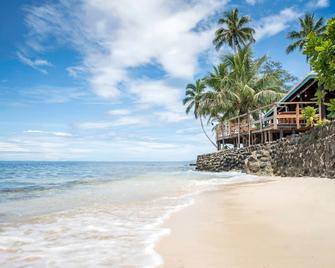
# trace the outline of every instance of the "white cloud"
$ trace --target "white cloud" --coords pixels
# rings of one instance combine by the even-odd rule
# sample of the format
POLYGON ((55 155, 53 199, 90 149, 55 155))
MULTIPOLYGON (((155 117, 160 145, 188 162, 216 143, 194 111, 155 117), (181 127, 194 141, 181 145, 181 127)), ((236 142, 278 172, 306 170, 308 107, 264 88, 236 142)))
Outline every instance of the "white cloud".
POLYGON ((301 13, 297 11, 292 8, 287 8, 282 10, 279 14, 268 16, 263 18, 257 23, 255 28, 256 32, 255 37, 258 41, 264 38, 273 36, 279 33, 288 28, 290 24, 292 21, 296 21, 297 19, 301 14, 301 13))
POLYGON ((136 96, 135 101, 139 104, 143 106, 154 107, 163 107, 170 110, 176 110, 182 108, 181 95, 181 89, 169 85, 163 81, 141 80, 134 80, 127 84, 129 91, 136 96))
POLYGON ((17 153, 21 153, 28 152, 28 150, 17 144, 8 142, 0 142, 0 152, 4 152, 17 153))
POLYGON ((130 110, 126 109, 116 109, 108 111, 108 114, 115 116, 116 115, 128 115, 132 112, 130 110))
POLYGON ((44 131, 40 130, 28 130, 24 131, 24 133, 39 134, 55 136, 60 137, 69 137, 74 136, 71 133, 63 132, 44 131))
POLYGON ((48 4, 26 8, 26 23, 30 27, 32 39, 28 39, 28 43, 34 50, 43 50, 43 41, 48 40, 48 36, 52 35, 61 43, 70 43, 83 57, 82 65, 67 70, 73 75, 78 75, 78 70, 87 72, 87 80, 97 95, 107 98, 113 98, 120 95, 120 84, 128 79, 127 68, 136 67, 153 62, 160 64, 170 77, 191 79, 198 67, 197 56, 210 47, 214 29, 208 29, 200 32, 194 30, 198 23, 205 19, 224 5, 226 1, 218 0, 170 1, 158 0, 154 1, 150 0, 135 1, 131 0, 124 0, 121 5, 119 0, 104 1, 100 0, 66 1, 62 0, 55 4, 48 4))
POLYGON ((247 3, 251 5, 255 5, 257 2, 257 0, 246 0, 247 3))
POLYGON ((178 129, 176 132, 176 134, 181 135, 196 135, 200 133, 201 133, 201 129, 198 127, 194 127, 190 128, 178 129))
POLYGON ((49 67, 53 65, 45 59, 39 59, 39 58, 34 60, 26 56, 22 53, 21 52, 17 52, 17 56, 20 61, 25 64, 43 73, 47 73, 47 71, 40 67, 49 67))
POLYGON ((179 122, 187 119, 190 118, 185 115, 186 114, 181 113, 166 111, 162 111, 164 112, 155 112, 154 114, 158 117, 160 121, 168 123, 179 122))
POLYGON ((123 116, 113 121, 109 121, 91 122, 84 122, 78 123, 75 125, 77 128, 84 129, 106 129, 116 127, 134 125, 144 125, 148 123, 148 119, 144 117, 136 116, 123 116))
POLYGON ((72 100, 76 100, 88 95, 86 91, 85 93, 82 89, 69 87, 61 87, 43 86, 39 86, 34 88, 29 88, 21 90, 20 93, 26 97, 29 97, 29 99, 37 102, 54 103, 64 103, 72 100))
POLYGON ((330 5, 329 0, 314 0, 310 1, 307 5, 307 7, 312 8, 324 8, 329 6, 330 5))

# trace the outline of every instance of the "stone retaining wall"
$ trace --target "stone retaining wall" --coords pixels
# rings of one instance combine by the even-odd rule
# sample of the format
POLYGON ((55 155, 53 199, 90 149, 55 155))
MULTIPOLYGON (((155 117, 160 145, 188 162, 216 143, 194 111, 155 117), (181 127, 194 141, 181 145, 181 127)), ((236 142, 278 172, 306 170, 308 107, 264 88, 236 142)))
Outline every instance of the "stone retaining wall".
POLYGON ((307 176, 335 178, 335 122, 321 127, 316 127, 306 132, 263 145, 257 145, 246 148, 222 150, 211 154, 199 155, 197 159, 197 170, 220 172, 221 171, 241 170, 247 173, 261 175, 296 176, 307 176))

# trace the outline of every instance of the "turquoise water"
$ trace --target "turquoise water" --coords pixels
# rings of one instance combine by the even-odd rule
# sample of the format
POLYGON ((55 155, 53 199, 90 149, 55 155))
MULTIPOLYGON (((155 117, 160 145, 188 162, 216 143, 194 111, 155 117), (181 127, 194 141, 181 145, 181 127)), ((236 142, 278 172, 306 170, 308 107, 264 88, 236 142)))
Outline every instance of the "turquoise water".
POLYGON ((162 224, 172 213, 192 204, 194 196, 202 192, 216 189, 219 185, 254 179, 256 178, 236 173, 205 173, 193 171, 188 162, 26 162, 0 162, 0 267, 155 267, 164 261, 154 250, 154 246, 159 238, 169 233, 168 229, 162 228, 162 224))

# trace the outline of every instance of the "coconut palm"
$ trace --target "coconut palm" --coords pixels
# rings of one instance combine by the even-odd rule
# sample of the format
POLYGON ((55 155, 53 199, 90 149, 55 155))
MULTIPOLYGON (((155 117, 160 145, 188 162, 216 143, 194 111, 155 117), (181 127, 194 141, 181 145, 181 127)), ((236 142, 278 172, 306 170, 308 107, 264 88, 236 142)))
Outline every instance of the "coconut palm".
POLYGON ((251 42, 255 42, 254 36, 255 30, 247 25, 251 22, 251 18, 248 16, 243 16, 239 17, 239 9, 235 8, 228 12, 224 12, 223 17, 219 19, 218 23, 220 27, 215 33, 215 37, 213 43, 218 51, 225 43, 236 51, 251 42))
POLYGON ((201 126, 202 130, 209 141, 216 147, 216 145, 209 136, 205 130, 202 117, 205 116, 205 113, 203 109, 202 110, 203 104, 203 98, 205 93, 206 85, 204 81, 199 79, 194 83, 196 84, 188 84, 186 87, 185 97, 183 100, 183 104, 186 105, 186 113, 189 114, 193 108, 193 111, 195 119, 199 119, 201 126))
POLYGON ((288 54, 292 52, 297 49, 302 50, 306 42, 306 39, 308 35, 312 32, 313 32, 317 35, 321 35, 325 30, 324 20, 322 17, 318 19, 315 18, 314 14, 306 13, 303 18, 299 18, 300 30, 298 31, 292 31, 287 34, 287 38, 295 41, 287 47, 286 52, 288 54))
MULTIPOLYGON (((270 73, 262 74, 261 69, 267 59, 265 56, 258 59, 254 59, 250 47, 241 48, 236 54, 225 55, 219 73, 217 67, 213 72, 207 76, 206 81, 207 85, 212 89, 205 95, 204 99, 209 98, 207 102, 212 104, 207 106, 208 112, 212 117, 220 120, 229 118, 233 116, 245 114, 249 111, 271 103, 277 100, 283 96, 283 92, 280 86, 280 82, 275 75, 270 73)), ((205 99, 202 103, 206 103, 205 99)))

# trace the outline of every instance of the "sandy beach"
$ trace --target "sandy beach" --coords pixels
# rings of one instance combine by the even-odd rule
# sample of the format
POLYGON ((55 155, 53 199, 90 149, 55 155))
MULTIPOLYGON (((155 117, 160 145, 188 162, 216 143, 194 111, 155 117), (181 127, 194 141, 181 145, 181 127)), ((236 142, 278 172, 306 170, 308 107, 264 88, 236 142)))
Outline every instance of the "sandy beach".
POLYGON ((246 268, 313 267, 335 267, 335 234, 334 230, 335 222, 335 181, 329 179, 311 178, 265 178, 261 182, 241 184, 221 187, 218 191, 204 193, 195 198, 195 204, 175 214, 166 222, 165 227, 171 229, 170 235, 163 238, 155 248, 164 259, 164 267, 174 268, 181 267, 209 267, 246 268))

